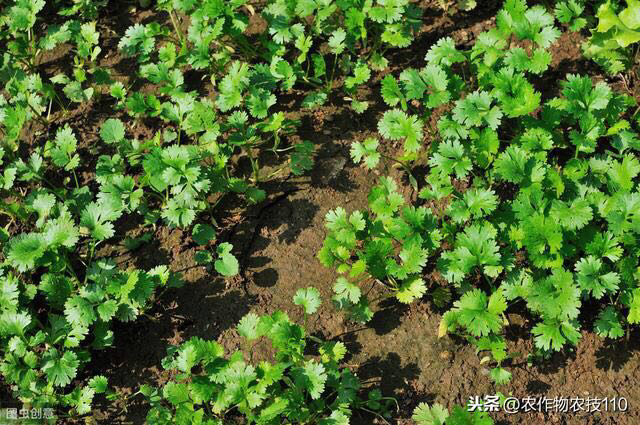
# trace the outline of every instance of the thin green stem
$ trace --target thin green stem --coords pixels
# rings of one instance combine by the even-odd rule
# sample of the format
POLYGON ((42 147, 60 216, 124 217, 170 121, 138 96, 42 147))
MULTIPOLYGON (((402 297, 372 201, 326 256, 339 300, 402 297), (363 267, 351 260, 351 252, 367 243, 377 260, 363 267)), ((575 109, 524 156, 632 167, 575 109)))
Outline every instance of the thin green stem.
POLYGON ((92 240, 91 246, 89 254, 87 258, 87 264, 88 264, 92 261, 95 251, 95 249, 97 244, 95 240, 92 240))
POLYGON ((383 416, 376 412, 372 410, 366 408, 362 406, 360 406, 359 409, 370 413, 376 416, 386 423, 386 424, 390 425, 390 424, 383 416))
POLYGON ((274 171, 268 175, 267 175, 265 180, 269 180, 273 177, 281 172, 288 167, 284 166, 274 171))
POLYGON ((252 57, 258 56, 258 51, 249 44, 246 39, 242 38, 235 38, 234 40, 240 48, 244 49, 244 53, 246 54, 248 53, 249 58, 254 58, 252 57))
POLYGON ((402 166, 402 167, 409 176, 410 180, 414 181, 416 186, 415 188, 417 191, 417 181, 413 175, 413 174, 409 165, 397 159, 390 156, 384 154, 380 154, 382 158, 395 162, 402 166))
POLYGON ((249 149, 246 149, 247 156, 249 159, 251 164, 253 175, 254 184, 259 182, 259 167, 256 159, 251 151, 251 148, 247 148, 249 149))
POLYGON ((161 36, 177 44, 181 45, 182 43, 182 41, 181 40, 176 38, 169 34, 161 36))
POLYGON ((307 59, 306 63, 307 63, 305 74, 303 78, 304 78, 304 80, 308 79, 309 74, 311 66, 311 60, 307 59))
POLYGON ((334 61, 332 67, 331 76, 329 82, 328 80, 328 85, 327 87, 329 91, 333 90, 333 82, 335 74, 335 72, 338 60, 338 56, 337 53, 334 57, 334 61))
POLYGON ((169 11, 169 15, 173 26, 180 41, 181 47, 182 48, 186 48, 186 44, 184 36, 177 22, 176 18, 174 18, 174 12, 171 8, 169 11))
POLYGON ((278 133, 276 132, 273 133, 274 140, 274 144, 272 149, 275 153, 276 152, 280 143, 280 137, 278 133))
POLYGON ((64 254, 65 266, 65 268, 71 273, 77 283, 80 283, 80 280, 77 275, 75 271, 72 266, 68 256, 68 254, 66 251, 64 254))

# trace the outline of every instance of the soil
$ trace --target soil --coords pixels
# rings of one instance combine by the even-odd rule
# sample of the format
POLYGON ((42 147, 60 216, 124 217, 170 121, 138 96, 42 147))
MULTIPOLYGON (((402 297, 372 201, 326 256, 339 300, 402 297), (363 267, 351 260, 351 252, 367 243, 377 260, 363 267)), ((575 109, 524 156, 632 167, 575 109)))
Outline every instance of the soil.
MULTIPOLYGON (((640 423, 640 333, 636 329, 624 343, 611 343, 586 330, 576 348, 557 354, 545 361, 527 364, 527 354, 532 352, 529 317, 518 312, 509 313, 507 331, 510 352, 523 353, 508 366, 514 377, 508 386, 495 387, 473 346, 454 338, 437 336, 442 310, 433 305, 427 297, 408 306, 389 301, 376 306, 373 320, 365 326, 349 323, 330 303, 335 272, 322 266, 315 257, 325 236, 324 217, 329 210, 341 206, 349 211, 366 208, 367 194, 380 175, 389 174, 401 182, 401 173, 392 168, 372 172, 353 165, 349 158, 350 141, 364 139, 375 131, 377 119, 384 109, 377 85, 382 76, 377 74, 367 100, 374 105, 360 117, 342 105, 338 98, 316 111, 301 111, 289 116, 302 120, 299 136, 316 144, 315 168, 302 178, 284 177, 263 186, 269 195, 262 204, 248 208, 231 196, 218 205, 219 240, 232 242, 242 270, 237 278, 224 279, 194 261, 195 246, 189 232, 160 226, 154 230, 152 242, 128 254, 117 247, 104 248, 98 255, 116 255, 122 266, 150 267, 165 264, 182 275, 186 286, 166 291, 145 317, 114 327, 114 346, 94 354, 85 374, 104 374, 120 396, 116 403, 100 399, 90 422, 105 424, 144 424, 148 406, 141 395, 133 395, 142 384, 160 385, 169 378, 159 365, 168 347, 195 336, 219 341, 229 352, 242 347, 233 326, 249 311, 260 314, 283 310, 293 319, 302 322, 301 312, 291 301, 297 289, 314 285, 326 302, 308 324, 311 333, 346 343, 349 355, 346 362, 363 381, 379 386, 385 395, 396 397, 398 404, 390 423, 409 424, 412 411, 421 402, 437 402, 449 408, 466 403, 470 397, 502 393, 516 397, 627 397, 629 411, 583 415, 570 413, 546 415, 539 413, 491 414, 498 424, 594 424, 631 425, 640 423)), ((459 45, 471 44, 476 35, 492 25, 500 1, 489 1, 475 11, 446 16, 434 2, 425 1, 424 27, 411 49, 389 53, 395 67, 422 66, 427 49, 442 36, 452 36, 459 45)), ((563 35, 552 47, 553 71, 535 84, 545 99, 558 95, 558 81, 568 73, 586 73, 601 80, 605 78, 597 67, 582 58, 579 46, 585 35, 563 35)), ((121 80, 135 71, 136 64, 118 55, 116 36, 133 23, 151 19, 148 11, 131 11, 123 7, 113 16, 102 18, 98 25, 108 42, 102 65, 112 67, 121 80)), ((108 112, 99 107, 96 115, 83 110, 73 111, 66 119, 82 132, 86 159, 95 154, 89 148, 108 112)), ((136 221, 121 220, 118 227, 119 241, 149 231, 136 221)), ((142 122, 127 130, 141 139, 161 130, 155 122, 142 122)), ((65 63, 55 56, 43 61, 48 74, 65 63)), ((352 424, 383 423, 356 411, 352 424)), ((265 24, 252 18, 249 33, 259 33, 265 24)), ((406 197, 416 197, 407 183, 401 188, 406 197)), ((292 92, 292 104, 299 104, 302 93, 292 92)), ((425 277, 438 286, 436 273, 425 277)), ((282 104, 282 110, 297 109, 282 104)), ((588 312, 580 320, 589 321, 588 312)))

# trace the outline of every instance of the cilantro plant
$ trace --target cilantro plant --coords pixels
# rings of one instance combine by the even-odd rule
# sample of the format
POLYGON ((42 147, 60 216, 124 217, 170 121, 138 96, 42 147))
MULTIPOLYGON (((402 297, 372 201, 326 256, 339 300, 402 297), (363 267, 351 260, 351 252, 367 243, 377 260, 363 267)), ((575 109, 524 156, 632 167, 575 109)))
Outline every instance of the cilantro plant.
POLYGON ((111 83, 111 79, 108 70, 102 67, 98 66, 98 57, 101 52, 101 48, 99 45, 100 35, 96 28, 95 20, 82 24, 73 21, 69 26, 69 31, 71 38, 75 45, 74 67, 71 78, 63 73, 57 74, 50 79, 54 84, 63 85, 62 91, 69 100, 76 103, 85 103, 93 98, 97 86, 111 83))
MULTIPOLYGON (((389 398, 382 397, 378 389, 369 390, 367 397, 363 397, 366 388, 352 371, 340 365, 347 351, 343 342, 324 341, 306 334, 305 328, 292 322, 285 312, 278 311, 272 314, 260 316, 250 313, 242 318, 236 330, 245 341, 247 349, 227 355, 218 343, 195 337, 176 347, 169 347, 167 356, 162 362, 164 368, 172 373, 172 378, 160 388, 145 385, 139 390, 152 405, 147 417, 147 422, 159 424, 192 424, 196 420, 202 423, 221 424, 238 417, 249 423, 336 424, 347 424, 354 410, 363 410, 379 416, 388 416, 389 398), (269 341, 273 349, 273 355, 267 358, 256 358, 253 346, 269 341), (318 353, 317 357, 308 355, 306 349, 313 343, 318 353)), ((307 287, 298 291, 293 301, 302 307, 306 316, 315 312, 321 302, 317 290, 307 287)))
POLYGON ((598 22, 597 26, 592 30, 592 35, 584 46, 584 52, 586 56, 593 59, 610 74, 617 74, 631 67, 634 63, 638 64, 640 51, 639 45, 640 39, 640 19, 637 12, 640 7, 640 3, 636 0, 627 0, 625 8, 622 3, 607 1, 598 8, 596 15, 598 22))
POLYGON ((427 290, 421 273, 428 259, 439 247, 442 234, 438 228, 438 221, 429 208, 423 207, 416 208, 407 205, 405 200, 397 191, 397 186, 392 179, 387 177, 371 190, 368 198, 370 211, 356 211, 349 214, 341 207, 329 212, 326 217, 326 226, 329 232, 318 255, 319 260, 327 267, 334 267, 343 276, 339 277, 334 286, 335 295, 333 299, 338 306, 349 311, 355 320, 365 322, 372 318, 373 313, 369 307, 370 301, 363 286, 369 284, 381 285, 387 292, 389 296, 393 296, 401 302, 409 303, 421 297, 427 290))
POLYGON ((579 31, 587 25, 587 19, 582 16, 584 9, 583 3, 577 0, 569 0, 567 1, 560 1, 556 3, 554 11, 556 19, 561 23, 566 24, 570 31, 579 31))
MULTIPOLYGON (((162 265, 149 270, 120 269, 112 258, 99 253, 101 245, 113 243, 119 220, 141 213, 150 224, 162 217, 168 225, 186 227, 194 224, 197 214, 210 207, 207 196, 232 189, 260 199, 260 193, 236 182, 225 167, 232 150, 221 149, 214 144, 221 126, 209 117, 215 106, 182 91, 182 71, 171 63, 170 46, 161 51, 161 65, 143 63, 142 75, 161 85, 166 98, 129 96, 123 84, 113 84, 109 94, 136 117, 157 115, 173 126, 151 141, 128 140, 125 125, 120 119, 108 118, 100 128, 101 150, 95 169, 95 185, 88 186, 80 173, 85 170, 76 132, 68 124, 59 126, 42 146, 34 145, 26 159, 18 143, 26 123, 36 119, 48 131, 52 101, 66 108, 53 86, 42 81, 35 62, 41 50, 49 50, 61 43, 70 42, 74 59, 72 75, 58 74, 50 82, 62 85, 62 93, 74 103, 87 103, 94 98, 99 85, 110 82, 109 73, 98 65, 101 39, 94 22, 68 21, 59 26, 51 26, 44 37, 34 31, 37 15, 45 3, 20 1, 4 10, 0 20, 1 38, 9 42, 2 54, 0 78, 5 87, 0 103, 2 179, 0 213, 7 217, 0 241, 3 252, 0 279, 3 296, 0 300, 0 372, 16 398, 29 407, 65 407, 64 415, 83 415, 89 412, 95 394, 106 393, 112 396, 104 376, 84 377, 83 369, 90 360, 92 351, 112 346, 114 321, 129 322, 141 315, 165 289, 182 285, 179 278, 162 265), (196 144, 187 146, 180 137, 194 137, 196 144)), ((220 243, 206 261, 223 276, 237 275, 239 266, 229 243, 220 243)), ((64 15, 94 16, 89 9, 98 4, 82 3, 75 8, 60 11, 64 15)), ((264 118, 271 104, 256 97, 252 111, 264 118)), ((278 139, 281 128, 273 124, 268 131, 278 139)), ((124 243, 135 249, 143 240, 124 243)))
MULTIPOLYGON (((163 264, 149 270, 119 268, 113 258, 100 252, 101 245, 113 244, 118 227, 117 221, 139 214, 152 217, 160 199, 160 214, 169 225, 190 226, 197 212, 205 208, 198 198, 207 193, 209 179, 199 164, 198 148, 176 145, 163 148, 127 139, 125 126, 119 119, 106 120, 100 130, 100 137, 111 153, 99 156, 95 170, 95 184, 88 186, 79 171, 84 168, 77 134, 69 124, 60 127, 43 146, 35 146, 28 158, 22 159, 22 150, 0 149, 0 159, 3 165, 0 210, 4 225, 1 236, 2 260, 0 269, 0 336, 0 372, 16 398, 33 408, 59 406, 66 408, 64 415, 83 415, 89 412, 94 395, 106 392, 111 397, 105 377, 97 376, 80 379, 93 351, 112 346, 114 336, 112 330, 114 321, 129 322, 142 315, 167 288, 180 286, 182 281, 163 264)), ((229 243, 220 243, 210 261, 217 272, 225 276, 238 274, 238 265, 229 243)), ((124 243, 135 249, 135 242, 124 243)))
MULTIPOLYGON (((126 140, 123 122, 111 118, 103 124, 100 133, 103 142, 118 147, 118 154, 100 156, 96 168, 97 194, 83 184, 77 172, 82 161, 75 132, 68 124, 59 128, 54 137, 25 161, 16 153, 0 151, 3 168, 0 213, 8 218, 2 234, 3 261, 0 266, 0 331, 0 373, 11 388, 15 397, 31 407, 65 406, 69 415, 82 415, 89 412, 94 395, 108 391, 105 377, 97 376, 79 383, 83 368, 91 360, 91 352, 109 347, 113 342, 112 326, 115 321, 129 322, 142 315, 167 288, 181 286, 181 280, 163 265, 148 270, 119 268, 113 258, 98 253, 102 244, 113 243, 119 219, 138 213, 150 215, 155 199, 152 194, 167 201, 161 208, 161 214, 169 224, 187 226, 191 224, 199 207, 194 200, 209 183, 185 145, 163 150, 152 149, 141 160, 133 142, 126 140), (143 173, 137 180, 125 173, 141 166, 143 173), (24 200, 6 202, 7 196, 24 200), (60 177, 54 181, 50 179, 52 172, 60 177)), ((232 276, 238 273, 238 264, 229 243, 220 243, 215 250, 215 257, 209 260, 220 275, 232 276)), ((201 225, 197 238, 202 246, 216 237, 212 227, 205 231, 201 225)), ((132 241, 129 249, 137 249, 132 241)))
POLYGON ((0 82, 4 84, 4 90, 7 97, 0 96, 0 146, 5 149, 7 155, 12 155, 20 148, 21 133, 31 120, 44 127, 49 126, 48 115, 53 98, 51 85, 46 83, 39 75, 26 72, 14 62, 10 56, 5 54, 0 60, 0 82))
POLYGON ((237 55, 236 51, 243 53, 245 59, 250 60, 258 53, 243 33, 247 26, 249 17, 244 13, 246 0, 236 0, 228 2, 221 2, 214 0, 208 0, 201 2, 180 2, 168 0, 154 2, 153 8, 169 15, 170 26, 159 22, 153 22, 146 24, 137 23, 127 29, 124 37, 120 40, 119 47, 125 54, 136 57, 141 64, 147 63, 153 65, 154 53, 158 53, 161 61, 154 64, 166 72, 167 60, 183 66, 189 65, 197 70, 207 70, 213 77, 230 62, 231 58, 237 55), (186 33, 184 22, 188 22, 186 33))
MULTIPOLYGON (((367 109, 364 86, 377 80, 386 110, 378 111, 377 134, 351 143, 351 159, 371 169, 393 162, 402 168, 419 200, 410 203, 392 178, 384 175, 370 191, 367 207, 357 212, 335 207, 326 216, 327 236, 317 257, 325 266, 337 269, 333 302, 361 323, 372 319, 375 302, 390 298, 406 304, 427 297, 445 309, 438 335, 454 333, 473 343, 494 384, 502 385, 511 379, 505 330, 516 302, 529 316, 536 355, 568 349, 580 340, 586 304, 596 311, 592 328, 605 339, 629 338, 631 328, 640 322, 640 222, 638 106, 633 98, 615 91, 606 81, 575 74, 549 78, 553 47, 564 28, 575 32, 587 28, 590 5, 576 0, 530 5, 524 0, 507 0, 495 18, 495 26, 478 35, 470 48, 461 48, 447 35, 423 51, 424 62, 399 69, 388 66, 391 50, 410 46, 423 24, 420 2, 405 0, 269 0, 265 2, 160 0, 135 2, 145 9, 132 26, 113 37, 104 25, 105 0, 11 0, 0 7, 0 374, 10 393, 28 408, 59 407, 62 421, 91 412, 95 396, 115 397, 105 376, 87 373, 93 352, 112 346, 116 323, 135 321, 182 280, 165 265, 142 269, 114 257, 152 242, 156 229, 180 228, 194 252, 194 265, 228 278, 241 272, 233 246, 217 233, 227 222, 219 213, 234 193, 254 205, 266 199, 267 182, 286 173, 299 176, 312 169, 315 144, 296 135, 304 122, 292 108, 312 109, 341 98, 358 114, 367 109), (134 71, 125 76, 111 63, 111 40, 134 71), (146 231, 137 237, 120 234, 130 221, 146 231), (99 118, 90 111, 99 105, 99 118)), ((151 402, 148 423, 220 424, 237 419, 249 423, 347 424, 356 409, 388 419, 393 400, 362 382, 345 366, 346 346, 305 334, 308 321, 321 305, 318 289, 298 289, 293 302, 303 310, 303 326, 296 325, 283 313, 244 316, 237 329, 246 348, 227 356, 217 343, 194 338, 170 350, 163 363, 170 379, 160 388, 145 386, 139 391, 151 402), (255 345, 269 342, 272 354, 259 358, 255 345)), ((598 1, 597 22, 584 52, 627 85, 636 78, 625 71, 638 61, 639 1, 598 1)), ((487 414, 420 404, 412 419, 419 424, 491 424, 487 414)), ((447 10, 474 10, 478 1, 439 1, 447 10)))
MULTIPOLYGON (((95 26, 95 21, 67 20, 61 23, 50 24, 39 18, 38 14, 42 12, 46 2, 38 0, 19 0, 7 5, 4 9, 0 9, 0 40, 5 47, 0 52, 0 81, 4 86, 4 91, 8 98, 0 100, 0 128, 4 133, 0 143, 14 152, 17 148, 17 141, 21 131, 30 120, 37 121, 44 128, 49 127, 53 103, 67 112, 67 106, 61 93, 56 92, 55 84, 63 85, 63 93, 72 102, 83 103, 89 100, 93 95, 96 85, 105 84, 110 81, 107 70, 97 66, 97 57, 101 50, 99 46, 99 34, 95 26), (72 77, 62 73, 45 77, 39 68, 38 63, 44 52, 50 51, 64 43, 74 43, 74 68, 72 77)), ((76 2, 75 7, 58 11, 62 16, 72 15, 78 12, 82 19, 95 15, 87 10, 100 6, 93 1, 76 2)))
MULTIPOLYGON (((438 147, 444 151, 468 161, 469 152, 461 152, 461 146, 454 144, 461 138, 471 137, 477 141, 476 155, 488 158, 495 154, 497 146, 497 130, 504 117, 513 118, 528 115, 540 106, 540 95, 526 78, 527 74, 540 74, 547 69, 552 59, 546 48, 561 34, 553 24, 555 18, 541 6, 528 8, 524 1, 506 2, 504 8, 497 14, 497 27, 478 36, 478 40, 470 51, 459 51, 450 37, 442 38, 430 48, 425 57, 427 65, 421 69, 406 68, 396 77, 390 74, 384 77, 381 84, 381 95, 386 104, 394 109, 386 111, 378 123, 378 132, 386 139, 403 141, 403 151, 399 159, 407 169, 407 161, 419 160, 423 145, 424 127, 432 138, 439 132, 451 145, 438 147), (442 116, 437 123, 437 129, 426 124, 436 109, 446 105, 453 105, 453 113, 442 116), (469 66, 478 79, 467 81, 459 76, 469 66), (506 49, 509 43, 531 43, 529 48, 516 46, 506 49)), ((429 160, 430 164, 447 156, 440 155, 429 160)))
POLYGON ((74 0, 71 5, 58 11, 58 14, 64 16, 80 16, 82 20, 87 21, 95 20, 97 18, 98 14, 107 4, 109 0, 74 0))

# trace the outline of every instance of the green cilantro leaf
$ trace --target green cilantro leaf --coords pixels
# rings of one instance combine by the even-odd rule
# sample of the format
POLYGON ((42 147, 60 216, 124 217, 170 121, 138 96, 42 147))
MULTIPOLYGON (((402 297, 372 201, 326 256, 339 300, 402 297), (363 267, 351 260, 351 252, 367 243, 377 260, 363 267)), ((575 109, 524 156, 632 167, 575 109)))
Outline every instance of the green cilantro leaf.
POLYGON ((440 173, 448 175, 455 173, 457 178, 465 178, 472 169, 473 166, 470 158, 460 141, 454 140, 452 141, 445 141, 439 144, 437 152, 433 153, 429 161, 429 165, 434 168, 440 173))
POLYGON ((461 100, 456 101, 456 105, 453 111, 453 119, 459 123, 468 127, 478 127, 484 124, 495 130, 499 125, 503 114, 498 106, 491 106, 493 97, 488 92, 482 91, 475 91, 461 100))
POLYGON ((431 65, 439 66, 440 65, 450 66, 455 63, 464 62, 466 58, 464 54, 456 49, 454 40, 448 36, 439 40, 436 44, 431 47, 425 57, 425 60, 431 65))
POLYGON ((444 425, 450 413, 441 405, 437 403, 433 404, 431 407, 426 403, 420 403, 415 409, 411 418, 414 421, 419 425, 444 425))
POLYGON ((383 137, 392 140, 400 140, 404 139, 404 150, 408 153, 415 153, 420 149, 423 136, 422 124, 416 116, 408 115, 398 109, 394 109, 384 113, 383 117, 378 123, 378 130, 383 137))
POLYGON ((193 227, 192 234, 192 238, 197 244, 202 246, 207 245, 210 241, 214 239, 216 235, 215 229, 211 225, 198 223, 193 227))
POLYGON ((303 141, 293 145, 294 149, 293 153, 291 155, 291 160, 290 164, 291 170, 294 175, 301 175, 313 168, 313 163, 314 145, 309 141, 303 141))
POLYGON ((457 319, 460 325, 464 326, 471 334, 478 337, 500 332, 503 322, 501 316, 506 309, 506 303, 501 291, 495 291, 489 299, 484 292, 478 289, 474 289, 465 293, 460 300, 454 303, 454 310, 457 314, 457 319))
POLYGON ((345 43, 346 33, 343 28, 338 28, 332 33, 329 39, 328 45, 331 52, 336 55, 340 55, 344 51, 345 47, 345 43))
POLYGON ((305 314, 312 314, 316 312, 318 308, 321 304, 321 299, 319 291, 316 288, 311 287, 305 288, 298 289, 294 297, 293 301, 295 305, 298 305, 303 307, 305 314))
POLYGON ((583 291, 591 294, 594 298, 599 299, 607 292, 614 293, 619 288, 620 278, 616 272, 605 272, 603 264, 601 260, 592 256, 589 256, 576 262, 575 268, 577 275, 577 279, 580 286, 583 291))
POLYGON ((328 378, 323 365, 312 360, 308 360, 303 364, 305 365, 292 371, 296 384, 308 391, 312 399, 315 400, 319 399, 324 390, 327 379, 328 378))
POLYGON ((239 265, 238 261, 235 257, 231 252, 233 247, 230 243, 226 242, 219 245, 216 250, 218 257, 214 264, 215 270, 222 275, 227 277, 237 275, 239 270, 239 265))
POLYGON ((622 337, 625 333, 620 320, 617 310, 611 306, 606 306, 599 314, 595 324, 595 330, 600 336, 615 339, 622 337))
POLYGON ((237 326, 237 330, 240 335, 245 338, 251 341, 257 339, 260 335, 258 331, 258 327, 259 319, 257 315, 253 313, 248 313, 241 319, 237 326))
MULTIPOLYGON (((426 290, 426 286, 424 282, 421 278, 416 276, 408 279, 403 282, 398 289, 396 293, 396 298, 401 302, 407 304, 411 303, 415 300, 421 298, 425 294, 426 290)), ((425 257, 425 263, 421 262, 420 269, 427 262, 425 257)))
POLYGON ((378 165, 381 155, 377 150, 379 143, 377 139, 372 137, 367 137, 362 143, 358 142, 352 142, 350 152, 351 157, 355 163, 359 163, 364 160, 364 165, 369 169, 373 169, 378 165))
POLYGON ((69 384, 76 375, 79 364, 79 361, 76 354, 71 351, 66 351, 61 356, 57 349, 51 347, 44 355, 42 368, 49 380, 54 386, 63 387, 69 384))
POLYGON ((539 349, 560 351, 568 341, 575 346, 581 337, 580 332, 569 322, 565 321, 561 322, 553 321, 546 321, 536 325, 533 329, 533 333, 535 336, 535 344, 539 349))
POLYGON ((23 272, 32 269, 35 265, 37 260, 43 256, 47 248, 45 238, 40 233, 30 233, 26 234, 22 234, 10 240, 6 249, 6 257, 8 262, 18 269, 18 271, 23 272))

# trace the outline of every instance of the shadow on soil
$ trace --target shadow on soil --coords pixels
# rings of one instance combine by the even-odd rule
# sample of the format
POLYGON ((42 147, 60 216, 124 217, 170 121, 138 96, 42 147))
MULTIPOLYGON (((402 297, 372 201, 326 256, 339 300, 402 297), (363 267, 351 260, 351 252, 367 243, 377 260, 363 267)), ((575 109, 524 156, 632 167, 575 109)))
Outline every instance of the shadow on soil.
POLYGON ((421 370, 416 363, 412 363, 402 366, 400 355, 394 352, 390 352, 384 357, 376 356, 372 357, 358 367, 357 374, 363 382, 375 381, 381 389, 384 394, 395 394, 400 389, 409 390, 408 381, 419 378, 421 370))
POLYGON ((242 247, 239 259, 241 266, 241 272, 243 277, 251 273, 256 284, 261 287, 273 287, 279 279, 279 273, 273 268, 264 268, 273 260, 259 254, 264 250, 275 240, 282 244, 289 245, 295 243, 303 230, 310 226, 319 208, 312 202, 306 199, 289 199, 289 195, 296 192, 295 188, 288 192, 286 191, 264 206, 256 215, 239 226, 235 235, 233 245, 237 247, 242 247))
MULTIPOLYGON (((411 382, 419 378, 421 371, 416 363, 409 363, 403 366, 400 354, 393 352, 389 352, 385 357, 375 356, 370 358, 357 369, 357 375, 361 380, 363 384, 373 385, 374 388, 378 388, 386 396, 392 397, 397 401, 398 411, 395 402, 392 408, 393 416, 399 418, 407 418, 411 416, 412 409, 405 409, 407 402, 412 402, 416 397, 415 391, 412 389, 411 382)), ((372 424, 372 416, 367 415, 357 411, 353 418, 353 423, 357 425, 372 424)), ((420 395, 420 400, 432 402, 435 397, 434 393, 425 395, 420 395)))
POLYGON ((376 311, 372 319, 368 324, 372 328, 373 328, 378 336, 384 335, 392 331, 401 324, 401 320, 409 308, 406 304, 401 304, 393 299, 389 299, 379 303, 380 310, 376 311))
POLYGON ((596 367, 603 370, 610 370, 617 371, 621 370, 626 363, 634 356, 637 351, 640 351, 640 330, 635 329, 630 333, 628 341, 626 340, 622 343, 618 340, 613 340, 607 339, 603 345, 596 352, 596 367))
MULTIPOLYGON (((144 384, 156 385, 164 380, 162 372, 158 368, 169 346, 178 344, 194 336, 214 341, 222 331, 234 326, 249 310, 254 301, 241 290, 236 289, 226 290, 222 279, 213 280, 208 276, 195 282, 187 283, 184 287, 167 291, 163 299, 149 311, 147 317, 141 317, 137 321, 126 323, 117 323, 113 330, 115 337, 113 348, 94 352, 92 361, 87 369, 87 373, 105 374, 113 388, 130 388, 135 392, 144 384)), ((128 409, 124 416, 133 423, 143 423, 149 407, 140 395, 131 400, 127 400, 125 405, 120 407, 128 409)), ((113 406, 107 403, 103 408, 113 410, 113 406)))

